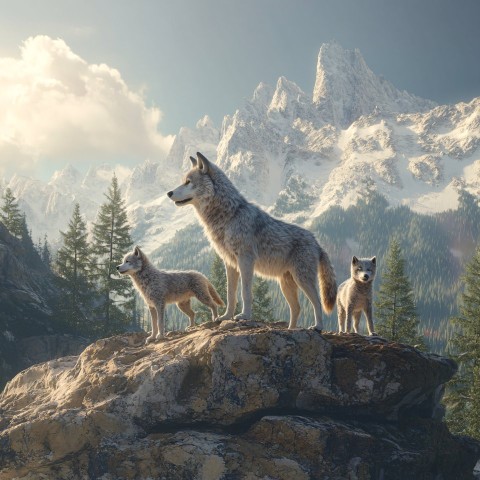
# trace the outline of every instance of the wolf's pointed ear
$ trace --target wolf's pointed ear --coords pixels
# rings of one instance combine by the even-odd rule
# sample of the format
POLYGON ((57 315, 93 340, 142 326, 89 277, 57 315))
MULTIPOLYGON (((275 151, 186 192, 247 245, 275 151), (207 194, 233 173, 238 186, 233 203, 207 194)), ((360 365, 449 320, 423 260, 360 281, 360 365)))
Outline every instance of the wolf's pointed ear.
POLYGON ((204 174, 209 173, 210 169, 210 163, 208 159, 199 152, 197 152, 198 166, 199 170, 204 174))
POLYGON ((195 157, 190 156, 191 164, 192 162, 193 167, 196 167, 197 165, 197 159, 193 158, 195 157))
POLYGON ((359 261, 357 257, 355 256, 353 256, 352 259, 352 265, 356 265, 358 262, 359 261))
POLYGON ((376 256, 375 256, 371 258, 371 261, 373 265, 376 265, 376 256))
POLYGON ((138 257, 142 257, 142 252, 139 246, 137 245, 134 250, 134 255, 138 257))

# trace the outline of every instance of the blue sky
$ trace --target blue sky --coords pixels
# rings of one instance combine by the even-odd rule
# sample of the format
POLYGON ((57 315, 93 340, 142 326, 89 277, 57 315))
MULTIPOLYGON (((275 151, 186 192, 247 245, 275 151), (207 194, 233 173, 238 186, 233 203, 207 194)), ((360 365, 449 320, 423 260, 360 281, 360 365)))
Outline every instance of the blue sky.
MULTIPOLYGON (((193 126, 199 118, 208 113, 219 126, 224 115, 233 113, 261 81, 272 84, 282 75, 295 82, 307 93, 313 88, 317 54, 322 43, 334 40, 345 48, 359 48, 371 70, 382 75, 401 89, 443 103, 467 100, 480 95, 480 27, 480 2, 476 0, 345 0, 327 1, 245 0, 240 1, 222 0, 130 1, 120 0, 88 1, 0 1, 0 58, 20 59, 20 48, 28 38, 40 35, 62 40, 69 50, 88 65, 103 64, 118 72, 129 92, 139 93, 143 100, 136 99, 122 114, 134 118, 140 110, 148 113, 147 125, 139 132, 134 125, 121 123, 118 128, 127 131, 132 128, 137 138, 148 138, 148 146, 140 149, 138 156, 147 156, 164 155, 172 138, 181 126, 193 126)), ((47 134, 44 130, 24 143, 15 165, 20 169, 41 173, 58 167, 63 161, 80 162, 90 155, 96 162, 120 155, 114 149, 104 146, 96 151, 99 140, 93 138, 85 150, 72 141, 81 160, 64 145, 46 146, 42 142, 47 134), (29 160, 30 155, 36 159, 33 167, 29 160)), ((9 145, 0 147, 0 166, 4 166, 3 175, 12 174, 12 166, 5 168, 23 130, 9 123, 9 145)), ((35 79, 27 64, 42 55, 38 42, 22 64, 22 71, 29 71, 29 83, 35 79)), ((136 142, 133 138, 123 150, 126 157, 119 160, 131 165, 141 160, 134 155, 136 142)), ((62 129, 60 134, 65 140, 75 135, 62 129)), ((0 66, 4 71, 17 69, 4 62, 0 66)), ((47 135, 55 135, 56 129, 54 121, 47 135)), ((48 115, 34 125, 49 123, 48 115)), ((75 123, 86 117, 84 112, 75 117, 75 123)), ((43 49, 57 48, 43 42, 43 49)), ((23 128, 36 131, 29 122, 23 128)), ((69 78, 74 74, 61 72, 69 78)))

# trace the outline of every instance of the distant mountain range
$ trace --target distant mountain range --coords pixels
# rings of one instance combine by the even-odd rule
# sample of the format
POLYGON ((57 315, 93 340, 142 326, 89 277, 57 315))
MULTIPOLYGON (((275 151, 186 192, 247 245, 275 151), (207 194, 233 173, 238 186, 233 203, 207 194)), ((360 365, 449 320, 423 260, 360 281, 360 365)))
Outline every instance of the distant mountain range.
MULTIPOLYGON (((169 241, 175 232, 194 221, 193 208, 177 209, 164 193, 181 182, 182 173, 190 167, 189 156, 199 151, 220 165, 247 198, 260 204, 278 216, 306 225, 332 205, 348 206, 355 203, 365 189, 374 189, 383 194, 391 205, 405 204, 417 212, 432 213, 456 208, 459 187, 478 195, 480 190, 480 96, 467 103, 442 106, 400 90, 371 71, 358 50, 349 51, 334 43, 322 45, 318 57, 315 86, 311 94, 304 92, 294 83, 281 76, 274 87, 260 82, 249 101, 232 115, 226 116, 218 129, 206 115, 193 129, 181 127, 166 159, 161 162, 147 160, 119 179, 126 201, 135 240, 149 251, 169 241)), ((59 239, 59 230, 65 230, 72 213, 74 201, 78 201, 87 220, 92 221, 114 174, 111 166, 91 168, 84 177, 70 165, 54 174, 49 182, 18 176, 0 183, 0 190, 9 185, 25 212, 35 240, 46 232, 53 243, 59 239)))

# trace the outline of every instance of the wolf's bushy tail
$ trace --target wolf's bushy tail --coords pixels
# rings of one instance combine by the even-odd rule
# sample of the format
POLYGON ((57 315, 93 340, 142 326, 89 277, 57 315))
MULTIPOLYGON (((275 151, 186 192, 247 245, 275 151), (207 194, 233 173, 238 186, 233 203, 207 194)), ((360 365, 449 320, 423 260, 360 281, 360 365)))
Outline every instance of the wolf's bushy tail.
POLYGON ((332 265, 328 256, 324 250, 320 247, 319 264, 319 278, 321 301, 324 310, 327 314, 331 313, 336 303, 337 289, 336 276, 332 265))
POLYGON ((210 282, 208 282, 208 289, 211 296, 217 305, 221 306, 225 306, 224 302, 223 301, 216 290, 210 282))

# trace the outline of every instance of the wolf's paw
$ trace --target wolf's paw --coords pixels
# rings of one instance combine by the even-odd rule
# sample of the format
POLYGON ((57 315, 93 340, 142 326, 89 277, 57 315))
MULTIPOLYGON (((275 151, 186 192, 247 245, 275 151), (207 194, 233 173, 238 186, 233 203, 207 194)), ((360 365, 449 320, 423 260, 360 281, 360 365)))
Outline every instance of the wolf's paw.
POLYGON ((186 327, 185 330, 186 332, 194 330, 197 326, 198 325, 190 325, 186 327))
POLYGON ((372 332, 368 335, 373 336, 379 336, 376 332, 372 332))
POLYGON ((145 341, 145 345, 149 345, 147 344, 151 343, 155 342, 155 337, 153 335, 149 335, 151 336, 147 337, 145 341))
POLYGON ((323 329, 318 327, 317 325, 312 325, 314 326, 311 326, 307 329, 317 331, 318 333, 322 333, 323 329))
POLYGON ((233 318, 233 316, 229 314, 225 314, 221 316, 218 316, 215 320, 215 321, 219 321, 232 320, 233 318))
POLYGON ((242 312, 234 316, 234 320, 236 321, 243 320, 251 320, 251 314, 250 316, 245 314, 242 312))
POLYGON ((160 341, 165 340, 165 336, 163 335, 164 334, 158 333, 155 338, 155 342, 159 342, 160 341))
MULTIPOLYGON (((173 331, 169 331, 165 333, 165 337, 169 337, 174 335, 177 332, 173 331)), ((160 338, 162 338, 161 336, 160 338)))

